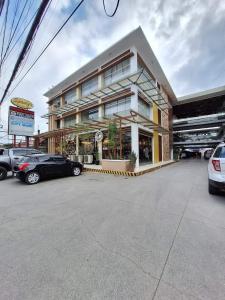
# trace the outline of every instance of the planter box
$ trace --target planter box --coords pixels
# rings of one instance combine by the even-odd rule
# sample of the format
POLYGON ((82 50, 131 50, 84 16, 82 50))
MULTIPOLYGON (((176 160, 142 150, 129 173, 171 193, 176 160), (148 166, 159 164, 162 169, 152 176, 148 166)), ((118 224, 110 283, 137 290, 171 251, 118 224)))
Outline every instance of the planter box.
POLYGON ((103 159, 102 162, 102 169, 105 170, 122 171, 130 171, 130 160, 115 160, 103 159))

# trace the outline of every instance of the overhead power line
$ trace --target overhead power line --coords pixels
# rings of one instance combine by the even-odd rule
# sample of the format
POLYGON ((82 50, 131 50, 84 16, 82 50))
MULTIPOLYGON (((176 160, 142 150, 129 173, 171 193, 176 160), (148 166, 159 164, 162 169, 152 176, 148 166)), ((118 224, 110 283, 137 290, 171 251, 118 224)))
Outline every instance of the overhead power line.
MULTIPOLYGON (((61 31, 71 18, 84 1, 85 0, 81 0, 79 3, 72 12, 69 16, 64 22, 54 35, 50 40, 43 50, 41 52, 39 55, 32 64, 26 72, 13 89, 10 94, 11 95, 13 91, 17 88, 22 81, 34 66, 44 53, 56 37, 61 31)), ((1 100, 0 105, 2 102, 1 100)))
POLYGON ((20 65, 25 57, 27 52, 29 49, 37 32, 39 25, 39 24, 46 9, 50 1, 51 0, 43 0, 40 6, 30 29, 27 37, 23 47, 20 53, 16 63, 15 65, 11 76, 1 99, 0 104, 1 105, 5 98, 12 83, 20 66, 20 65))
POLYGON ((4 6, 4 4, 5 0, 0 0, 0 17, 4 6))
POLYGON ((114 12, 111 14, 108 13, 106 8, 105 1, 106 0, 103 0, 103 4, 104 10, 107 16, 109 17, 113 17, 116 13, 118 9, 120 1, 121 0, 117 0, 117 2, 114 12))
MULTIPOLYGON (((30 71, 38 61, 44 53, 54 40, 61 31, 65 26, 78 9, 84 1, 85 0, 81 0, 68 17, 60 27, 41 52, 31 65, 29 68, 19 81, 12 90, 9 95, 11 95, 14 91, 20 84, 30 71)), ((105 12, 108 17, 113 17, 116 13, 118 9, 120 2, 120 0, 117 0, 117 3, 114 11, 112 14, 108 14, 106 8, 105 4, 105 0, 103 0, 103 5, 105 12)), ((3 100, 3 98, 0 102, 0 106, 3 100)), ((4 98, 6 95, 6 93, 4 93, 4 98)))

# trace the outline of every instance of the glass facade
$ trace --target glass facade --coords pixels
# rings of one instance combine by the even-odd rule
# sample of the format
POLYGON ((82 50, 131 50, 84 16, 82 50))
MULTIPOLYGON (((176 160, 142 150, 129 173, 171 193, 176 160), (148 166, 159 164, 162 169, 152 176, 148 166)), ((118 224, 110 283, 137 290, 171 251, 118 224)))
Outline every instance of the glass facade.
POLYGON ((123 77, 130 72, 130 59, 127 59, 116 65, 111 68, 104 73, 104 80, 105 86, 109 85, 114 82, 115 82, 123 77))
POLYGON ((150 119, 150 105, 146 102, 143 100, 139 98, 138 101, 138 112, 142 115, 150 119))
POLYGON ((76 117, 74 116, 68 116, 70 117, 66 117, 64 120, 64 127, 66 128, 74 126, 76 123, 76 117))
MULTIPOLYGON (((128 159, 129 156, 131 152, 131 128, 129 127, 122 129, 122 159, 128 159)), ((111 157, 110 151, 111 152, 113 151, 109 149, 108 138, 108 133, 106 132, 104 132, 104 138, 102 144, 102 151, 103 159, 110 159, 111 157)), ((114 153, 115 159, 120 159, 120 149, 119 136, 119 132, 118 130, 118 135, 116 138, 116 143, 114 153)))
POLYGON ((91 94, 93 92, 97 90, 98 88, 98 77, 95 77, 83 83, 81 87, 82 95, 84 97, 91 94))
POLYGON ((129 97, 128 97, 108 103, 105 104, 105 116, 113 116, 114 113, 124 112, 129 111, 129 110, 131 106, 131 98, 129 97))
POLYGON ((97 108, 92 108, 94 109, 87 110, 82 112, 81 115, 81 120, 83 121, 90 120, 94 120, 98 119, 98 115, 99 109, 97 108))
POLYGON ((77 98, 76 94, 76 90, 74 89, 72 90, 71 90, 65 93, 64 98, 65 105, 66 104, 70 104, 74 102, 77 98))
POLYGON ((53 105, 54 105, 55 108, 59 108, 60 106, 60 97, 57 97, 54 101, 53 105))

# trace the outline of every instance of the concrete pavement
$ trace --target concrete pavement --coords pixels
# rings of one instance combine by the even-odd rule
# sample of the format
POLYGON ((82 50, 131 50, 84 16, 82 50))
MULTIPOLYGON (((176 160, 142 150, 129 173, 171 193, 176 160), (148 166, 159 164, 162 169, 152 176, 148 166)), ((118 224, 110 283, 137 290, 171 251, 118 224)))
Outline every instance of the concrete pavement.
POLYGON ((24 185, 15 178, 0 182, 0 300, 8 300, 91 299, 155 299, 160 300, 225 299, 225 196, 210 196, 207 191, 207 164, 199 160, 179 162, 155 172, 138 177, 124 177, 100 174, 85 174, 77 178, 72 177, 42 182, 34 186, 24 185))

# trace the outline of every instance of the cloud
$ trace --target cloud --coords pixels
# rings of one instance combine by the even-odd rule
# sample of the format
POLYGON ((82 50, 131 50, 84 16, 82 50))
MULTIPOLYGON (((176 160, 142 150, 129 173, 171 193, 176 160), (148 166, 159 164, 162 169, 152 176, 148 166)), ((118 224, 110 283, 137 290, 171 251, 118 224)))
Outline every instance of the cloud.
MULTIPOLYGON (((12 95, 27 98, 34 102, 37 119, 36 126, 42 131, 47 129, 46 121, 39 117, 47 112, 46 98, 43 97, 44 92, 59 82, 135 28, 141 26, 168 79, 177 96, 188 94, 197 91, 224 85, 225 71, 225 62, 224 58, 225 42, 224 30, 225 26, 225 0, 207 0, 203 1, 191 0, 151 0, 134 0, 120 1, 120 5, 115 18, 108 18, 103 11, 102 0, 84 1, 81 7, 45 53, 20 86, 12 95)), ((78 2, 66 0, 62 1, 54 0, 44 22, 41 26, 27 63, 29 65, 52 36, 78 2)), ((115 1, 106 0, 108 12, 112 12, 115 1)), ((7 118, 7 104, 5 104, 4 113, 5 123, 7 118)))

